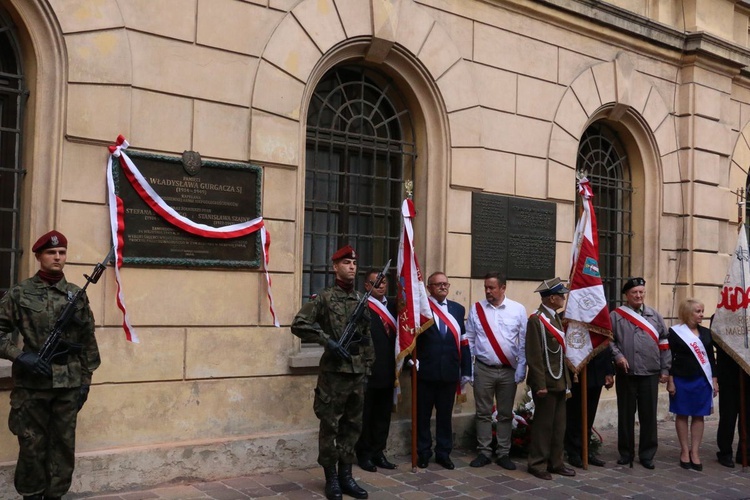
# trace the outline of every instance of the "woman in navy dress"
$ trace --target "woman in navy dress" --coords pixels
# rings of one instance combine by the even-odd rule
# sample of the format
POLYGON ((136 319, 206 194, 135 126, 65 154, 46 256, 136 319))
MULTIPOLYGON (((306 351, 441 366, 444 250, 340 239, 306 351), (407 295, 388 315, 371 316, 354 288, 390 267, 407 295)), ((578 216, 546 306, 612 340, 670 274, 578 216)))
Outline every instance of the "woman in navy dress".
POLYGON ((716 366, 711 334, 710 330, 700 325, 703 318, 704 305, 695 299, 687 299, 680 304, 678 316, 681 322, 669 329, 669 343, 672 356, 672 361, 667 389, 670 396, 670 412, 675 414, 675 426, 681 449, 680 456, 680 466, 686 469, 703 470, 699 452, 704 430, 704 416, 712 414, 713 408, 713 400, 719 389, 715 374, 716 366))

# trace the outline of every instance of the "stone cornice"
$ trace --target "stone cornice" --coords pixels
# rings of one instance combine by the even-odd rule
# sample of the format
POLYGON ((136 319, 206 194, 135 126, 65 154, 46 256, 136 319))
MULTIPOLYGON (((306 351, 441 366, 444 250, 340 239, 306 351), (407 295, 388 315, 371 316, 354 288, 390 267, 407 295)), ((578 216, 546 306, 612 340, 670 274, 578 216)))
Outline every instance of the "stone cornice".
POLYGON ((599 0, 531 0, 535 3, 548 6, 592 21, 598 24, 639 38, 665 48, 702 57, 714 59, 721 64, 732 66, 735 71, 750 67, 750 50, 735 43, 728 41, 706 32, 684 32, 635 13, 599 0))

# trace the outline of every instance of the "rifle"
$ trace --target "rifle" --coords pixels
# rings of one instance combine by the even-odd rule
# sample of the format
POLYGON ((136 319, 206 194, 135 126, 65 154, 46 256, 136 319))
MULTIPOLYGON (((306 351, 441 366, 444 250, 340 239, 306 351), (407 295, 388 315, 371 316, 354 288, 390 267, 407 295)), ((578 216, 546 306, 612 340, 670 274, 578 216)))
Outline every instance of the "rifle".
POLYGON ((66 356, 69 354, 77 354, 81 352, 82 346, 79 344, 72 343, 62 340, 62 334, 73 319, 76 311, 76 304, 83 296, 87 287, 90 283, 97 283, 105 269, 108 263, 114 255, 114 245, 101 263, 97 263, 90 277, 84 273, 87 282, 76 293, 68 296, 68 302, 60 314, 53 327, 51 332, 39 352, 38 356, 47 363, 51 363, 53 359, 59 356, 66 356))
MULTIPOLYGON (((373 289, 379 287, 382 282, 385 278, 385 275, 390 265, 391 261, 390 259, 381 272, 377 276, 371 288, 363 296, 358 303, 355 309, 350 316, 346 326, 339 340, 339 345, 343 348, 344 352, 348 357, 347 360, 351 359, 349 352, 349 346, 353 343, 356 332, 356 327, 364 312, 367 307, 367 303, 373 289)), ((355 342, 359 342, 360 339, 355 342)))

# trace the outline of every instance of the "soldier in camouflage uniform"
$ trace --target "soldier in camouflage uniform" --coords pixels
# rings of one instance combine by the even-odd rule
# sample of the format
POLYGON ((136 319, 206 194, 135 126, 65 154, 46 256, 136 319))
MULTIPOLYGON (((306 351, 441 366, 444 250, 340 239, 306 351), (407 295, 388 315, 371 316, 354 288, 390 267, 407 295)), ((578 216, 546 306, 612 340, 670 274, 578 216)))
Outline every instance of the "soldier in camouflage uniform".
POLYGON ((39 238, 32 249, 40 265, 39 273, 10 289, 0 300, 0 357, 13 361, 12 373, 14 387, 11 393, 11 408, 9 418, 9 428, 18 439, 20 449, 15 474, 15 488, 25 499, 48 500, 61 498, 69 489, 74 468, 75 434, 77 415, 87 398, 93 371, 101 364, 94 332, 94 320, 86 295, 78 302, 75 317, 65 332, 63 340, 73 345, 76 353, 55 357, 50 365, 37 355, 66 304, 79 287, 66 281, 63 270, 66 260, 67 240, 60 232, 52 231, 39 238), (20 348, 19 337, 24 343, 20 348))
POLYGON ((370 335, 370 316, 367 308, 357 327, 357 342, 352 344, 349 349, 350 361, 338 341, 361 297, 354 287, 357 264, 355 250, 348 245, 335 252, 332 258, 336 281, 334 286, 325 289, 312 300, 304 305, 295 317, 291 327, 292 333, 305 341, 313 341, 323 345, 325 349, 320 361, 320 370, 315 390, 314 411, 320 421, 318 462, 324 469, 326 480, 325 494, 328 499, 342 499, 342 492, 359 499, 367 498, 369 494, 355 482, 352 476, 352 463, 356 461, 355 446, 361 433, 364 398, 364 385, 375 357, 370 335))

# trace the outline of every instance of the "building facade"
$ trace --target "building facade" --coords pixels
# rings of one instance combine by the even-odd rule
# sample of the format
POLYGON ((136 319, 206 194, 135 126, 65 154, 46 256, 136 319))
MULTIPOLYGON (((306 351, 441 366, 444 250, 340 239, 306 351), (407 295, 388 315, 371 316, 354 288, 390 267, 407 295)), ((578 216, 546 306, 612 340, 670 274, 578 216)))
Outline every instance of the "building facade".
MULTIPOLYGON (((141 343, 126 342, 111 268, 89 291, 103 360, 79 423, 77 469, 73 491, 102 491, 187 477, 209 479, 243 474, 253 470, 310 465, 315 462, 317 426, 311 407, 319 349, 299 344, 288 328, 301 303, 327 283, 328 255, 344 240, 358 247, 362 269, 396 258, 404 181, 414 182, 416 246, 424 273, 443 269, 452 281, 451 297, 467 306, 483 297, 481 277, 471 277, 472 193, 482 192, 555 204, 555 275, 567 276, 576 215, 576 174, 589 175, 595 188, 602 241, 601 267, 614 304, 622 277, 641 274, 648 282, 647 302, 672 319, 681 298, 700 297, 711 313, 737 237, 739 189, 746 189, 750 159, 750 3, 737 0, 105 0, 0 0, 2 127, 0 131, 1 289, 34 273, 37 266, 29 250, 36 237, 54 227, 69 237, 67 279, 79 283, 111 245, 105 172, 109 145, 122 133, 137 151, 178 157, 186 150, 198 151, 207 160, 258 165, 262 169, 261 211, 272 238, 269 270, 281 329, 273 327, 262 270, 125 265, 121 271, 127 304, 141 343)), ((9 494, 17 444, 5 426, 0 430, 0 497, 9 494)), ((537 306, 536 281, 509 281, 508 295, 531 309, 537 306)), ((394 423, 392 447, 403 453, 408 439, 408 403, 403 404, 394 423)), ((457 437, 471 444, 472 400, 457 409, 457 437)), ((8 365, 0 373, 0 421, 8 420, 8 365)))

